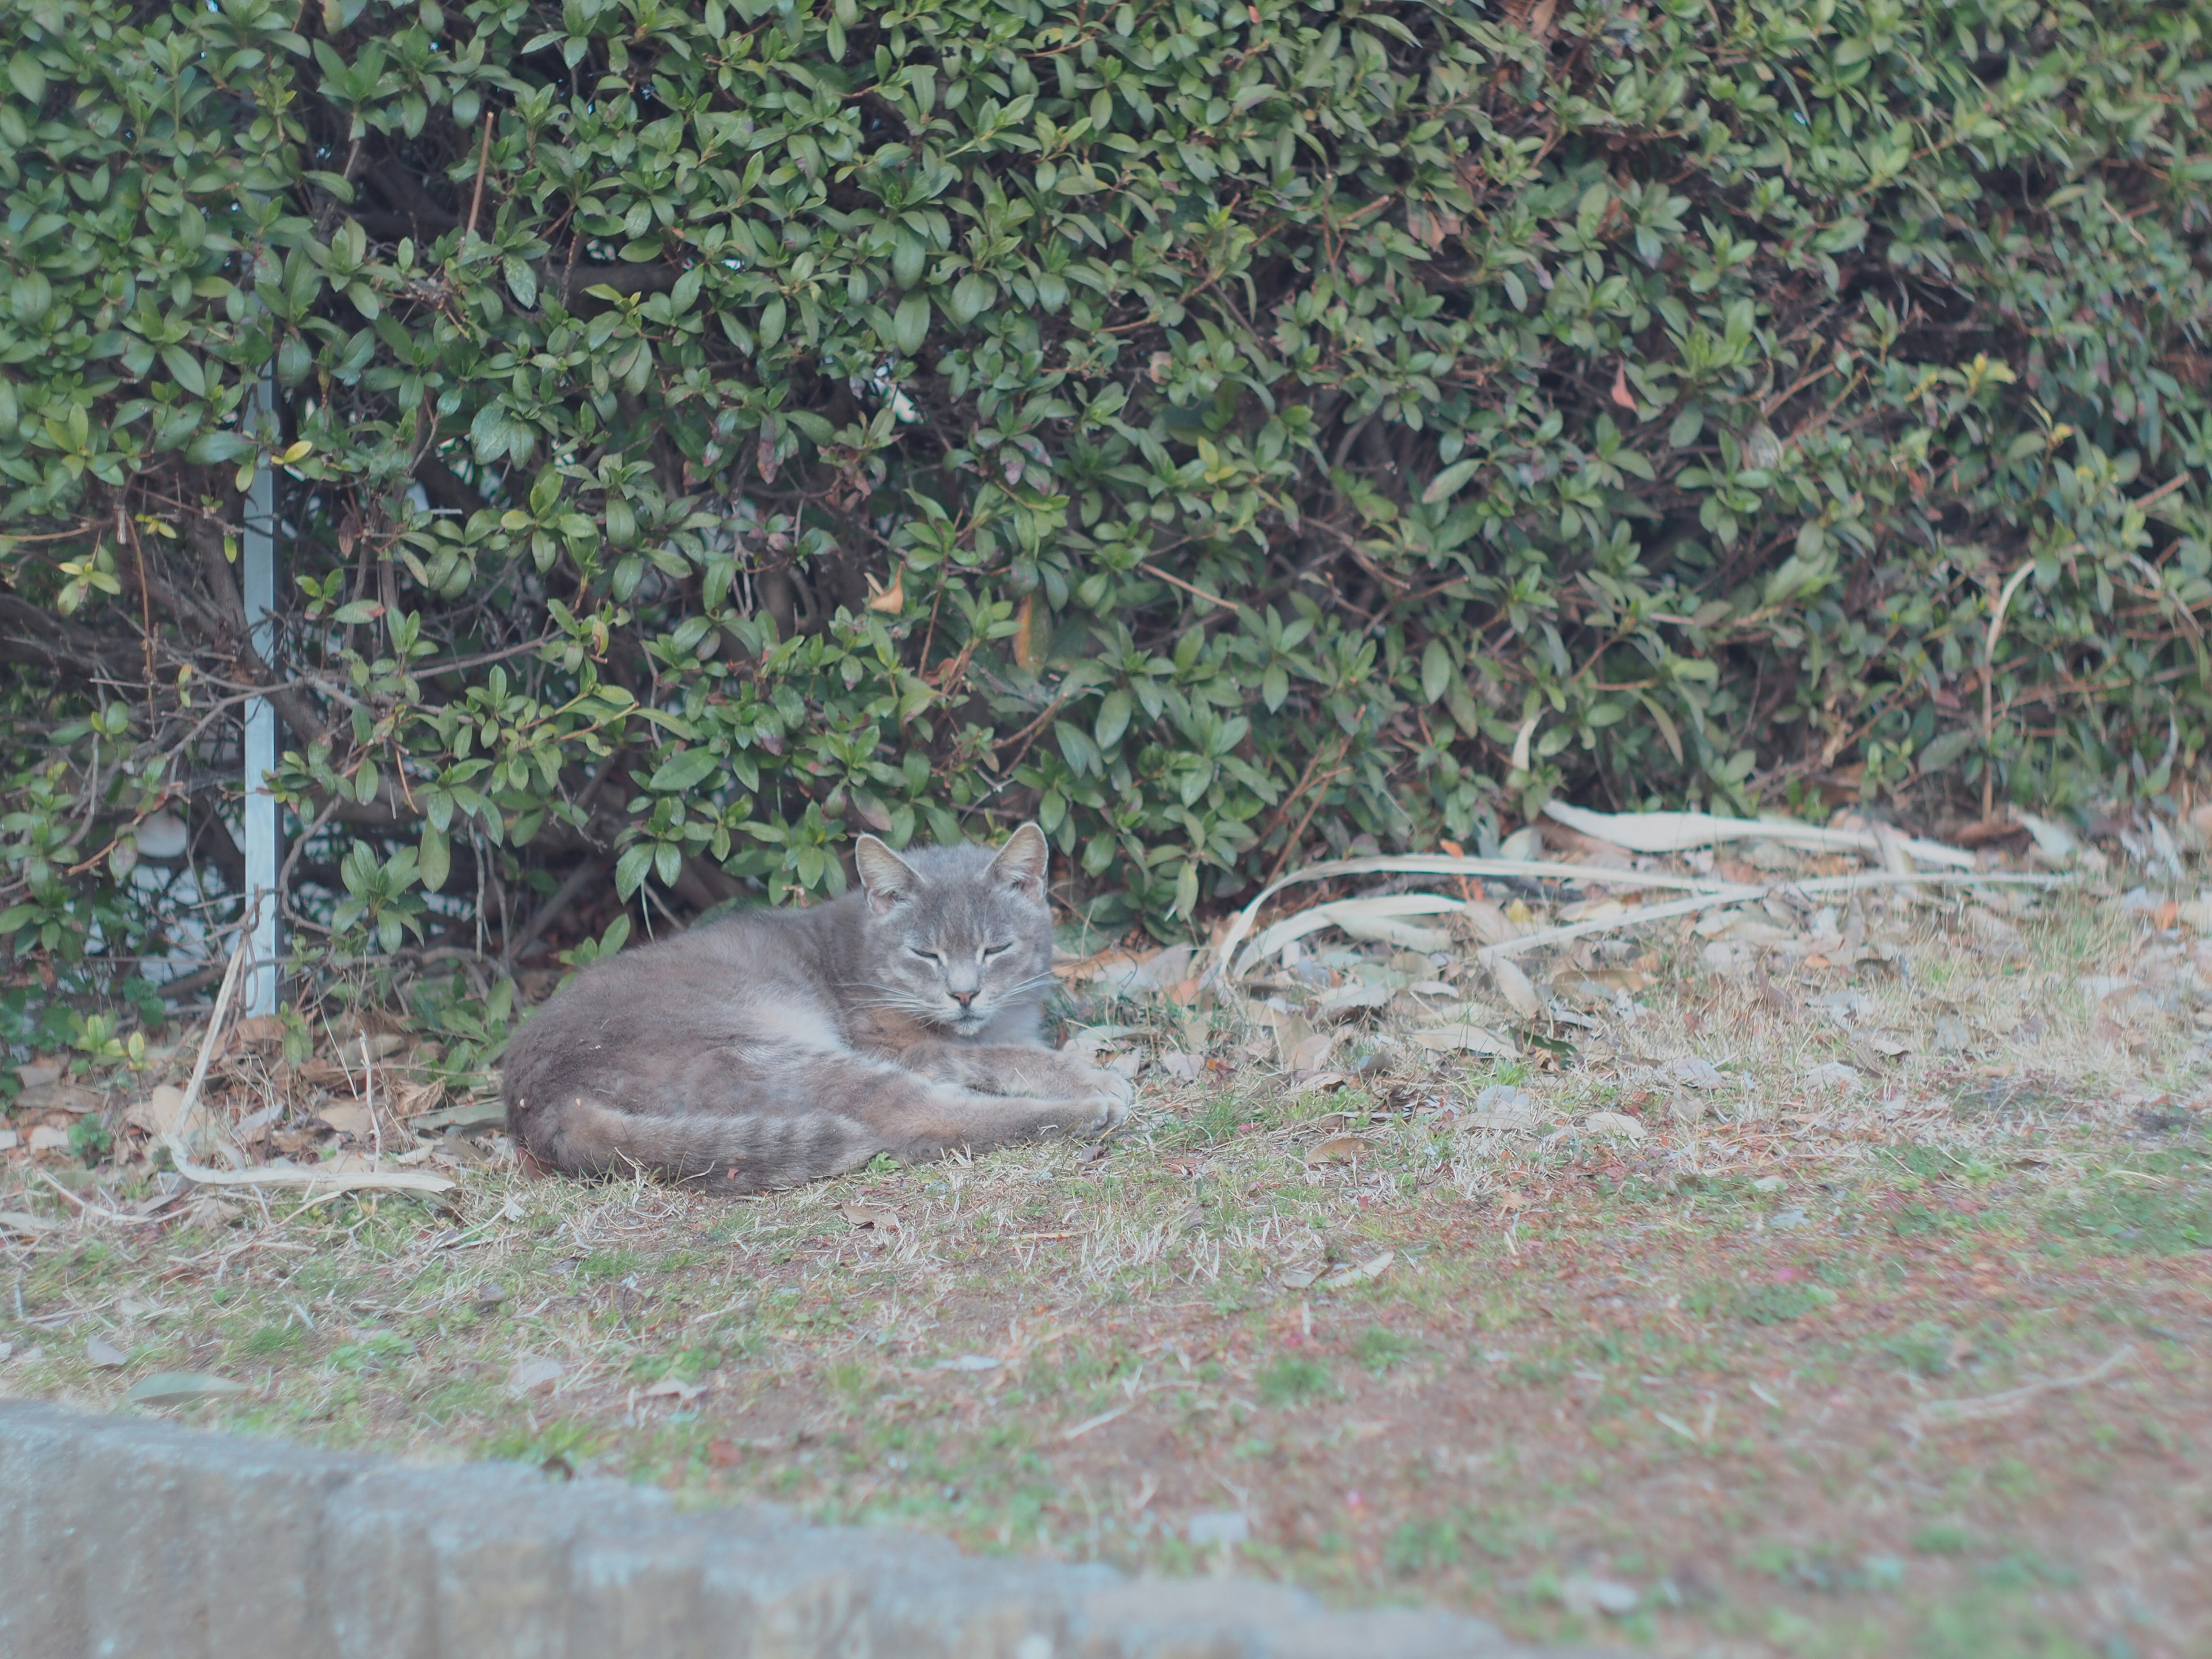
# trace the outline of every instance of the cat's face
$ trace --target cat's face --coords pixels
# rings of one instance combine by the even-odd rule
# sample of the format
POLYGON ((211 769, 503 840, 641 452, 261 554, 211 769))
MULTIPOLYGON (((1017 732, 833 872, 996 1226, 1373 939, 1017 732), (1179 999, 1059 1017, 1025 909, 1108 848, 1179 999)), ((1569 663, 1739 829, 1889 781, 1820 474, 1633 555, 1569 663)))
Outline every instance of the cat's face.
POLYGON ((1036 825, 1024 825, 996 855, 977 848, 910 849, 903 857, 872 836, 860 837, 855 858, 866 892, 869 951, 866 991, 878 1005, 957 1036, 975 1036, 1012 1000, 1032 999, 1050 966, 1052 935, 1044 885, 1048 848, 1036 825))

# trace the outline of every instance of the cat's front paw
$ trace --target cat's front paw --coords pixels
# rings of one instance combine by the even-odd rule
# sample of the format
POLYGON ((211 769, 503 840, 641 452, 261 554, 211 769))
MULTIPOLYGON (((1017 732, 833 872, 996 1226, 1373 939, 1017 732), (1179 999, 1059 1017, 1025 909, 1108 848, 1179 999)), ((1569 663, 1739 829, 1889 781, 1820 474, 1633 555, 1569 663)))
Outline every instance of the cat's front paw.
POLYGON ((1092 1138, 1105 1138, 1125 1122, 1135 1098, 1133 1082, 1119 1072, 1091 1067, 1085 1079, 1087 1087, 1082 1103, 1091 1114, 1083 1133, 1092 1138))

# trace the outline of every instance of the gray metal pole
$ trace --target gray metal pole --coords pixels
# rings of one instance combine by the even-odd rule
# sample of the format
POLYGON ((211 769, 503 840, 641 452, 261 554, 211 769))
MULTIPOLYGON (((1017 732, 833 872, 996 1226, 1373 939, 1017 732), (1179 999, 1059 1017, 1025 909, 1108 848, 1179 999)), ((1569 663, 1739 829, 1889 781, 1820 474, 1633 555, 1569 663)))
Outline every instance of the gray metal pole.
MULTIPOLYGON (((251 970, 244 999, 248 1015, 272 1014, 276 1008, 280 964, 278 808, 268 781, 277 755, 277 714, 267 699, 257 696, 246 703, 244 737, 244 856, 251 970)), ((263 663, 275 668, 275 544, 276 535, 273 468, 264 461, 246 493, 241 567, 243 601, 252 647, 263 663)), ((260 382, 251 422, 264 453, 275 447, 277 432, 273 365, 260 382)))

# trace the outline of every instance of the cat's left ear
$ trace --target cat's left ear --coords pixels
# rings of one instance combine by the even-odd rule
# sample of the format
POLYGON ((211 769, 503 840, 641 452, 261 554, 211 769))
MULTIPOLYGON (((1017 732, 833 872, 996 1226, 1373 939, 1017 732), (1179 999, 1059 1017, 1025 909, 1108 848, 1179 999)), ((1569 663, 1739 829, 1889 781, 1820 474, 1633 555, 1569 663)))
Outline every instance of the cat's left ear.
POLYGON ((886 915, 901 902, 911 896, 918 885, 917 873, 885 843, 873 836, 862 834, 855 843, 855 864, 860 878, 867 894, 871 912, 878 916, 886 915))
POLYGON ((1044 835, 1036 823, 1028 822, 1016 830, 994 859, 991 868, 994 877, 1037 902, 1043 902, 1050 849, 1044 835))

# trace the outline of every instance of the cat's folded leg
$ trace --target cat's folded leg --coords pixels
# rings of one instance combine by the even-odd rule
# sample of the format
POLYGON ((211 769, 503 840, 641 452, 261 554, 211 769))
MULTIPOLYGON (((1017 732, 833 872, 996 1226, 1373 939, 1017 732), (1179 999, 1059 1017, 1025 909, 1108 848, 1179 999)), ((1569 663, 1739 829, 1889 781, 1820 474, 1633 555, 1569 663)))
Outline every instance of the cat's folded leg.
POLYGON ((897 1051, 897 1062, 912 1072, 992 1095, 1034 1097, 1049 1100, 1080 1100, 1097 1097, 1118 1097, 1126 1105, 1133 1100, 1133 1087, 1121 1073, 1091 1066, 1074 1054, 1032 1044, 970 1044, 931 1040, 897 1051))
POLYGON ((1052 1136, 1103 1137, 1127 1117, 1127 1093, 1102 1092, 1075 1098, 1054 1099, 988 1093, 942 1082, 927 1082, 916 1076, 914 1094, 903 1102, 893 1102, 886 1091, 858 1115, 884 1143, 885 1149, 905 1162, 922 1161, 957 1149, 981 1152, 1007 1144, 1052 1136))

